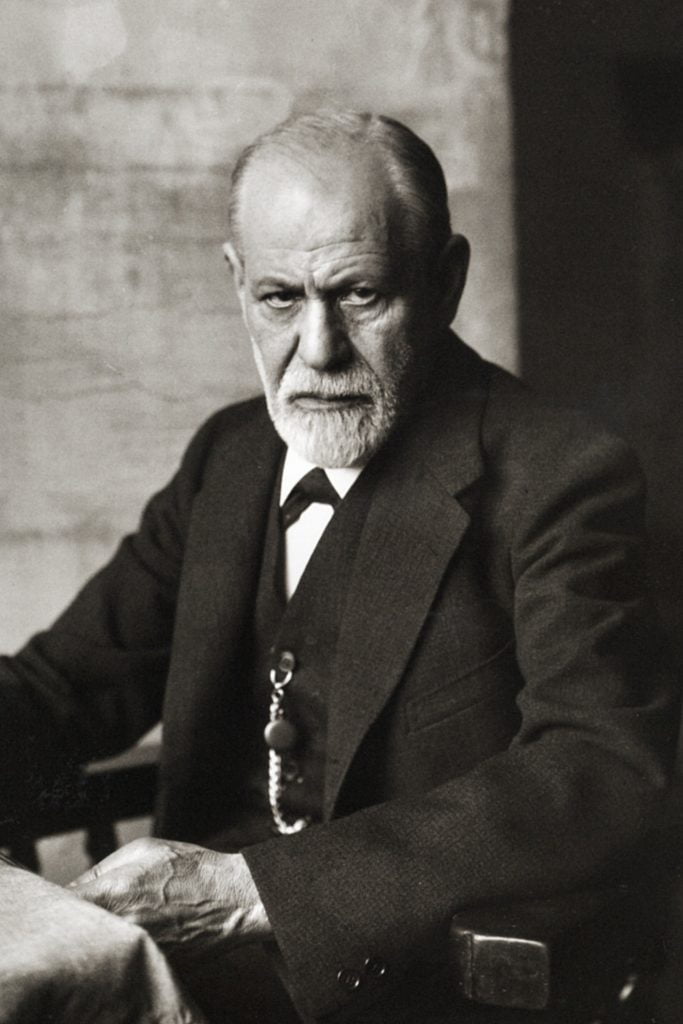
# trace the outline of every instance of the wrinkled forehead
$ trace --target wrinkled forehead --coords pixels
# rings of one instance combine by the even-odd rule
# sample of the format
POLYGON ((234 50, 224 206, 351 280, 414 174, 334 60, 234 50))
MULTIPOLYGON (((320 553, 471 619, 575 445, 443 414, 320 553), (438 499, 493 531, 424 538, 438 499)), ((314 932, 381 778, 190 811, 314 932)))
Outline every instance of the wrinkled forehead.
POLYGON ((238 221, 240 246, 245 260, 264 251, 309 251, 339 244, 362 242, 389 254, 395 245, 398 222, 397 204, 387 171, 375 153, 362 151, 349 154, 320 155, 267 152, 258 156, 245 172, 240 191, 238 221))

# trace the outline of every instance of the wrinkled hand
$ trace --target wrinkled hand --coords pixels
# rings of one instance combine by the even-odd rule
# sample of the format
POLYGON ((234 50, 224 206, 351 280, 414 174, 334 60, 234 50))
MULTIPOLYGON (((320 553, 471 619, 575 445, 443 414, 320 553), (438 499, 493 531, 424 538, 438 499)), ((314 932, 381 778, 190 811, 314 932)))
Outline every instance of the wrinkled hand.
POLYGON ((109 856, 70 884, 71 891, 146 930, 169 957, 200 957, 253 941, 261 941, 272 936, 268 919, 246 863, 240 854, 220 854, 189 843, 145 838, 135 840, 109 856))

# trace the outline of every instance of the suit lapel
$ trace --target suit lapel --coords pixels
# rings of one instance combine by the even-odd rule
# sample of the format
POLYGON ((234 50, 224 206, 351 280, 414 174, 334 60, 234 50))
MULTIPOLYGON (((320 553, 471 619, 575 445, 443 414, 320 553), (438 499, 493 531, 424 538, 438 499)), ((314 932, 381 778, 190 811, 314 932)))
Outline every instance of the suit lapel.
POLYGON ((249 618, 253 605, 252 595, 257 584, 269 500, 282 447, 263 407, 258 403, 221 412, 213 437, 205 443, 206 458, 201 486, 194 499, 176 614, 175 639, 164 708, 163 784, 156 816, 159 834, 197 840, 221 824, 216 816, 220 796, 229 790, 235 765, 232 755, 234 734, 238 726, 232 696, 243 675, 238 670, 248 637, 249 618))
POLYGON ((372 504, 361 536, 339 638, 335 681, 328 698, 328 757, 325 786, 324 816, 329 817, 357 748, 403 674, 443 576, 469 524, 469 517, 455 496, 481 476, 482 464, 479 436, 485 388, 475 385, 451 395, 450 403, 437 402, 419 424, 413 426, 380 468, 372 504))
POLYGON ((186 560, 186 576, 191 574, 190 589, 194 586, 196 596, 189 615, 202 637, 212 636, 212 644, 199 642, 195 648, 195 661, 199 650, 216 665, 203 665, 204 679, 225 678, 226 659, 231 661, 243 647, 246 616, 251 610, 259 573, 269 502, 283 446, 271 425, 264 406, 234 430, 226 433, 224 441, 220 442, 212 468, 206 473, 204 485, 195 502, 190 552, 186 560), (196 607, 201 607, 203 613, 197 622, 196 607))

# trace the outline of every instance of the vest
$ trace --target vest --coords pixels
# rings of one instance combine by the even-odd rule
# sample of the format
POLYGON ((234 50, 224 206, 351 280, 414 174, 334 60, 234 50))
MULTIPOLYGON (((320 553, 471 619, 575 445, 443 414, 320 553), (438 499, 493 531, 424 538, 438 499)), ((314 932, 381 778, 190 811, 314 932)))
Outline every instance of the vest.
POLYGON ((327 694, 334 684, 337 640, 347 598, 347 588, 374 485, 373 466, 367 468, 342 500, 313 553, 289 603, 285 600, 283 582, 283 542, 279 519, 280 473, 273 489, 253 613, 249 652, 244 664, 249 697, 245 709, 241 748, 244 784, 231 825, 206 844, 215 848, 237 849, 272 837, 274 830, 267 794, 268 752, 262 733, 268 721, 271 690, 270 671, 276 668, 284 651, 294 658, 293 678, 285 693, 284 713, 297 729, 298 745, 283 760, 284 793, 279 804, 287 821, 306 816, 312 822, 321 821, 324 784, 327 723, 327 694))

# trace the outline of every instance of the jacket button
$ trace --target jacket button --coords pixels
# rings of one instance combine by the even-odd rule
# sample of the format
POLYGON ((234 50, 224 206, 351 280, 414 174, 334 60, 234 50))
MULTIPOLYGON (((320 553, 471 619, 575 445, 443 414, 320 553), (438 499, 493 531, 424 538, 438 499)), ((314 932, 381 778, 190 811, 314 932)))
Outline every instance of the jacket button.
POLYGON ((279 656, 278 663, 278 670, 284 673, 286 673, 294 670, 296 665, 296 659, 294 653, 288 650, 282 650, 279 656))
POLYGON ((365 960, 364 967, 366 973, 372 977, 377 978, 381 978, 385 976, 388 968, 385 962, 378 958, 371 957, 365 960))
POLYGON ((337 982, 349 991, 353 991, 359 988, 362 982, 361 975, 355 970, 343 968, 339 970, 337 974, 337 982))

